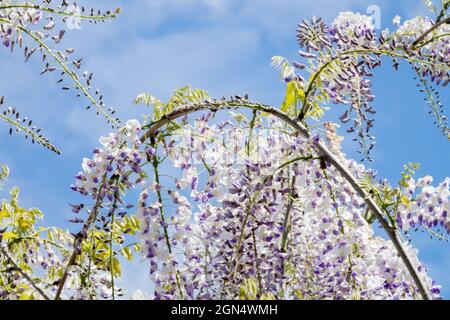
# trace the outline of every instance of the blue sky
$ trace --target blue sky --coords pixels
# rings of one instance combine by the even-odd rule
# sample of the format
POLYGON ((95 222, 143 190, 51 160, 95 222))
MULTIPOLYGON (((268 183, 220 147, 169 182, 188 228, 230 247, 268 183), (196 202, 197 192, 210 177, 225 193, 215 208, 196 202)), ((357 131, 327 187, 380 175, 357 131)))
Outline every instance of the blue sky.
MULTIPOLYGON (((121 15, 111 23, 96 25, 83 24, 83 29, 70 31, 64 39, 66 47, 75 47, 78 54, 84 57, 85 68, 94 72, 94 84, 103 90, 106 102, 117 109, 123 119, 139 117, 149 109, 133 106, 131 102, 136 95, 145 91, 166 99, 174 89, 186 84, 205 89, 214 96, 248 93, 252 99, 279 106, 283 98, 284 86, 279 80, 277 72, 269 66, 272 55, 281 55, 292 59, 296 58, 297 46, 295 38, 296 23, 315 14, 330 22, 340 11, 355 11, 364 13, 371 4, 381 8, 382 28, 393 28, 392 19, 397 13, 405 19, 428 13, 419 0, 345 0, 337 1, 315 0, 150 0, 108 1, 111 7, 119 5, 123 8, 121 15)), ((98 137, 107 134, 109 130, 103 119, 83 109, 87 102, 75 98, 59 89, 54 76, 38 76, 42 68, 36 59, 24 65, 21 53, 11 54, 3 48, 0 52, 0 95, 6 96, 7 101, 43 127, 46 134, 64 153, 57 156, 16 136, 8 137, 6 125, 1 131, 0 148, 0 160, 11 168, 11 176, 7 185, 1 193, 5 195, 8 186, 19 185, 22 191, 21 202, 23 206, 40 208, 46 215, 45 223, 66 226, 71 213, 68 203, 80 202, 80 198, 68 189, 80 167, 82 157, 88 156, 97 145, 98 137)), ((417 175, 433 175, 436 183, 449 176, 450 142, 439 133, 412 78, 412 74, 405 65, 395 74, 387 63, 376 75, 374 85, 377 98, 375 106, 378 111, 374 133, 377 138, 373 167, 384 177, 395 183, 399 178, 402 165, 410 161, 422 163, 422 168, 417 175)), ((420 250, 420 257, 431 270, 431 274, 443 287, 444 296, 450 297, 450 245, 420 234, 415 236, 414 243, 420 250)), ((137 288, 146 289, 140 285, 145 278, 146 268, 145 263, 126 268, 123 282, 133 289, 137 288)), ((343 145, 349 157, 358 157, 349 137, 343 145)), ((444 102, 450 102, 448 90, 441 95, 444 102)), ((88 6, 99 1, 77 1, 88 6)))

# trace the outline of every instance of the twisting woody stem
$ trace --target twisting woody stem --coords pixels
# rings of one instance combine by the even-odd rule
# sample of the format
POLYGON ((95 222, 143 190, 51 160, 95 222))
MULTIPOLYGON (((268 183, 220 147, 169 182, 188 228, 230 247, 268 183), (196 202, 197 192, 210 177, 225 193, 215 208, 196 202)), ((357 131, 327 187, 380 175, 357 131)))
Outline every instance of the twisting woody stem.
MULTIPOLYGON (((411 259, 406 251, 405 247, 396 229, 390 226, 388 222, 383 218, 383 213, 371 196, 366 192, 353 175, 346 167, 328 148, 323 142, 319 141, 314 145, 325 160, 335 167, 364 201, 369 209, 377 219, 394 245, 400 258, 401 258, 424 300, 429 300, 429 295, 411 259)), ((180 117, 203 110, 215 111, 242 108, 250 109, 264 112, 278 118, 290 126, 304 137, 308 139, 312 136, 306 127, 298 120, 291 117, 285 113, 278 110, 273 107, 250 101, 239 99, 230 99, 232 100, 208 101, 202 103, 187 105, 176 110, 164 116, 158 121, 154 122, 148 126, 146 132, 141 139, 142 142, 155 135, 157 131, 167 124, 180 117)))
POLYGON ((414 50, 418 44, 424 40, 428 35, 437 29, 442 25, 450 23, 450 16, 446 18, 441 20, 436 23, 430 28, 426 31, 413 42, 409 49, 412 50, 414 50))

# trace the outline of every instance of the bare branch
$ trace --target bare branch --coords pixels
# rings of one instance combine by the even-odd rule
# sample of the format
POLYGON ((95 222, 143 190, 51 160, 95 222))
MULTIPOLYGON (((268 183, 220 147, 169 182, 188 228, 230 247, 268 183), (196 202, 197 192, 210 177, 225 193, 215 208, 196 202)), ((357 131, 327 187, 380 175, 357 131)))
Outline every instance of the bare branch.
MULTIPOLYGON (((85 239, 92 224, 96 220, 101 204, 101 199, 100 195, 102 191, 102 187, 101 187, 98 193, 99 195, 93 208, 87 220, 83 225, 82 230, 79 234, 79 236, 74 238, 74 248, 68 262, 63 274, 59 281, 57 291, 55 296, 55 300, 59 300, 64 288, 65 283, 66 283, 69 272, 70 267, 76 265, 76 261, 77 257, 81 254, 81 245, 83 240, 85 239)), ((103 179, 102 186, 103 186, 106 178, 106 174, 103 179)))
POLYGON ((446 24, 450 23, 450 16, 440 21, 439 21, 432 26, 432 27, 427 30, 414 41, 409 48, 409 50, 414 50, 420 42, 421 42, 431 33, 443 25, 446 24))
POLYGON ((18 271, 29 283, 45 300, 51 300, 43 291, 43 290, 39 288, 31 278, 18 264, 2 245, 0 245, 0 253, 4 255, 14 267, 16 271, 18 271))

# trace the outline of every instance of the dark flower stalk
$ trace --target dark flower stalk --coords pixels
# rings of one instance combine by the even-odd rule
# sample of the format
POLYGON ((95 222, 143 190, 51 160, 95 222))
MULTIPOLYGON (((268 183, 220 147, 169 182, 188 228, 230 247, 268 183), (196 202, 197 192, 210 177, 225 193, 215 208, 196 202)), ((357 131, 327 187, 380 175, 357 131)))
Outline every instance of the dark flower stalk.
POLYGON ((11 255, 7 252, 5 248, 0 244, 0 253, 6 257, 9 262, 13 265, 15 270, 19 272, 28 282, 45 300, 51 300, 47 294, 40 288, 36 285, 36 284, 31 278, 16 262, 11 255))

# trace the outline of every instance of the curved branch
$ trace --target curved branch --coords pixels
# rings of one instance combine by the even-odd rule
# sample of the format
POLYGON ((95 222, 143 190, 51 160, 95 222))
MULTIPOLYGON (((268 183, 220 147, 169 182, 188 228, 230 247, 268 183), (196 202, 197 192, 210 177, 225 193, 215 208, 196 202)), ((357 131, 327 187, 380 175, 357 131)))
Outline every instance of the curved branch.
MULTIPOLYGON (((366 192, 353 175, 328 148, 323 142, 319 141, 315 145, 317 149, 328 162, 341 174, 364 201, 369 209, 370 209, 381 225, 394 245, 398 254, 404 263, 419 291, 424 300, 429 300, 429 295, 413 264, 412 260, 409 256, 402 241, 399 236, 397 229, 390 226, 383 217, 383 213, 371 196, 366 192)), ((157 131, 170 122, 180 117, 199 111, 206 110, 215 111, 242 108, 245 108, 264 112, 278 118, 289 125, 307 139, 311 138, 310 132, 300 121, 291 117, 285 113, 278 110, 273 107, 250 101, 238 99, 232 100, 208 101, 202 103, 184 106, 164 116, 159 120, 147 126, 147 130, 141 138, 141 142, 155 136, 157 131)))
POLYGON ((432 43, 437 40, 442 38, 449 37, 450 35, 450 33, 442 33, 444 34, 440 34, 427 41, 422 43, 420 46, 416 46, 416 48, 421 48, 431 43, 432 43))
POLYGON ((424 40, 428 35, 440 27, 445 24, 450 23, 450 16, 446 18, 442 20, 441 20, 433 25, 432 27, 427 30, 414 41, 411 45, 409 49, 410 50, 414 50, 418 44, 424 40))
POLYGON ((43 290, 39 288, 31 278, 18 264, 6 250, 0 244, 0 253, 4 255, 11 263, 14 266, 15 270, 19 272, 40 295, 46 300, 51 300, 43 291, 43 290))

